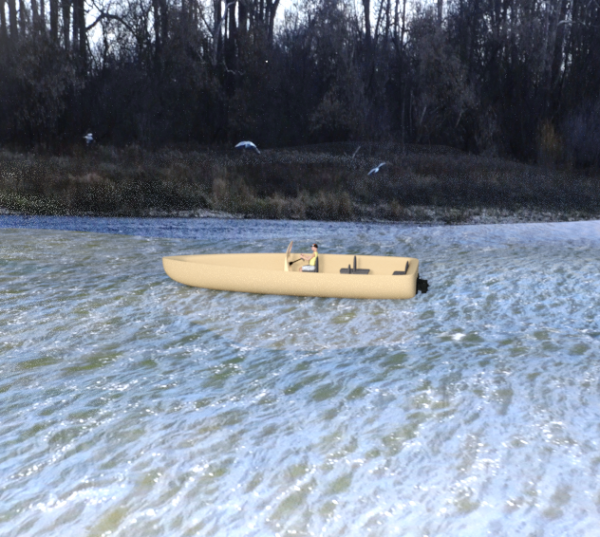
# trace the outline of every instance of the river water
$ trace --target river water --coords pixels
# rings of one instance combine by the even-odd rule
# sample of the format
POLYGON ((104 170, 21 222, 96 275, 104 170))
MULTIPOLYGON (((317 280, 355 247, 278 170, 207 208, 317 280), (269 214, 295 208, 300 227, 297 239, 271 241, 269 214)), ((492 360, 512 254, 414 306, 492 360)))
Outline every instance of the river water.
POLYGON ((29 536, 301 536, 506 537, 595 536, 600 534, 600 331, 597 316, 600 304, 600 222, 443 227, 208 219, 0 218, 0 225, 0 535, 29 536), (430 282, 429 292, 406 301, 372 301, 251 295, 188 288, 170 280, 162 270, 162 255, 222 252, 283 252, 292 238, 297 252, 318 241, 321 252, 413 256, 421 259, 421 276, 430 282))

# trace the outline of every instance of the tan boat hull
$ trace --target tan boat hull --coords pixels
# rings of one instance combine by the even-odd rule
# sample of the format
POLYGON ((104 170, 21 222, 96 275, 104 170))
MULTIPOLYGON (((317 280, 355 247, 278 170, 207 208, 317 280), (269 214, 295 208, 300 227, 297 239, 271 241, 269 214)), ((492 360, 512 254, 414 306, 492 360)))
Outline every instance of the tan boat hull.
POLYGON ((319 273, 300 273, 301 260, 290 266, 289 262, 298 259, 298 254, 270 253, 250 254, 224 254, 172 256, 163 258, 163 267, 168 276, 174 280, 185 285, 216 290, 281 295, 371 299, 408 299, 414 297, 417 291, 419 262, 416 258, 373 256, 356 256, 358 269, 369 268, 369 274, 340 274, 340 270, 354 265, 354 255, 319 254, 319 273), (407 260, 410 264, 406 275, 392 275, 394 271, 404 270, 407 260))

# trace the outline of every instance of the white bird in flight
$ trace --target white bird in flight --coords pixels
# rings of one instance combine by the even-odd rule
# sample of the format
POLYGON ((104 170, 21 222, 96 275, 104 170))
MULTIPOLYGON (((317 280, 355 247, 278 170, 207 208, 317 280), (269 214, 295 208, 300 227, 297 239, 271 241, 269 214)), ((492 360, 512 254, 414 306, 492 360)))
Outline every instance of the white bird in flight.
POLYGON ((254 143, 250 141, 244 141, 240 142, 235 146, 236 148, 253 149, 259 154, 260 154, 260 152, 254 143))
POLYGON ((380 168, 386 164, 384 161, 377 166, 372 169, 368 172, 368 175, 370 175, 374 173, 378 173, 380 168))
POLYGON ((93 136, 91 132, 90 132, 83 136, 83 137, 86 141, 87 145, 91 144, 93 141, 93 136))

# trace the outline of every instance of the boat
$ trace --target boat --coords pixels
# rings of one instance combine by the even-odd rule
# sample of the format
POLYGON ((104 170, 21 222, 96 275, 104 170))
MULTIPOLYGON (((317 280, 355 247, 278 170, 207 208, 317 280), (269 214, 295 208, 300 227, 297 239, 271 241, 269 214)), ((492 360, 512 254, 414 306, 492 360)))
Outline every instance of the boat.
POLYGON ((428 282, 419 278, 419 262, 417 258, 404 257, 361 255, 318 254, 315 272, 302 272, 300 267, 305 263, 298 254, 291 253, 293 240, 285 253, 251 253, 184 255, 163 257, 163 266, 166 273, 171 279, 184 285, 216 290, 264 294, 338 298, 375 299, 411 299, 419 292, 427 292, 428 282))

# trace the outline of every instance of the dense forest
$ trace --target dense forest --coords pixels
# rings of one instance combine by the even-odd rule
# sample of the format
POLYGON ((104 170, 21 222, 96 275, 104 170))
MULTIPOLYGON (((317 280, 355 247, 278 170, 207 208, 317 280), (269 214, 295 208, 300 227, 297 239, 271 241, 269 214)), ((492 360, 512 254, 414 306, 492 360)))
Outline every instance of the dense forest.
POLYGON ((152 149, 172 144, 224 145, 251 138, 260 147, 287 147, 313 143, 365 140, 413 144, 440 144, 479 154, 505 156, 526 162, 565 163, 584 167, 600 165, 600 2, 596 0, 454 0, 423 3, 412 0, 304 0, 283 9, 276 0, 66 0, 0 0, 0 144, 11 147, 40 147, 59 154, 91 131, 98 143, 120 147, 135 144, 152 149))

